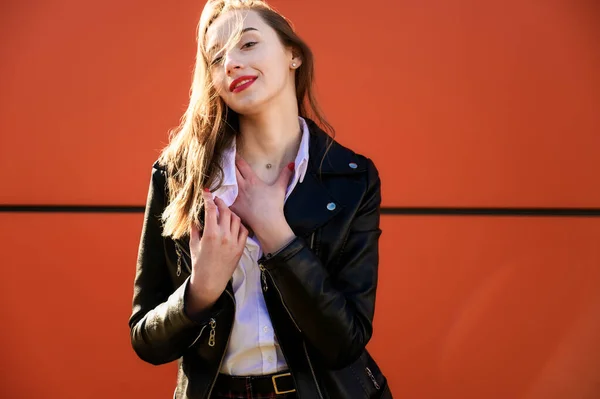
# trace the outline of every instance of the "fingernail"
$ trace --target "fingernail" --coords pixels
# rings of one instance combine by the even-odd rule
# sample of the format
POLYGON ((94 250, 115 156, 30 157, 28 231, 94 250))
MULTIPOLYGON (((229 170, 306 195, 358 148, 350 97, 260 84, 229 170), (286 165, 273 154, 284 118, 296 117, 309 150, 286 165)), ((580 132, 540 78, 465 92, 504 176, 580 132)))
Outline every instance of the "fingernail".
POLYGON ((204 192, 208 192, 206 193, 210 192, 210 189, 209 188, 204 188, 204 192))
POLYGON ((295 164, 292 162, 288 164, 288 168, 292 171, 294 170, 295 164))

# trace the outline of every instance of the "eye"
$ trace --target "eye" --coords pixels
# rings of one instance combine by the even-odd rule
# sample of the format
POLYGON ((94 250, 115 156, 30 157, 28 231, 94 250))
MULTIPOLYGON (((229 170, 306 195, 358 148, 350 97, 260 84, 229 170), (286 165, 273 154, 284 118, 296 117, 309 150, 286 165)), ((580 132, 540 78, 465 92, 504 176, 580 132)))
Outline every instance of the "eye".
POLYGON ((254 46, 258 43, 254 41, 249 41, 251 42, 248 42, 244 44, 243 44, 241 48, 243 49, 245 48, 249 48, 254 46))
POLYGON ((210 65, 212 66, 216 65, 221 62, 223 58, 222 56, 219 56, 217 57, 211 61, 210 65))

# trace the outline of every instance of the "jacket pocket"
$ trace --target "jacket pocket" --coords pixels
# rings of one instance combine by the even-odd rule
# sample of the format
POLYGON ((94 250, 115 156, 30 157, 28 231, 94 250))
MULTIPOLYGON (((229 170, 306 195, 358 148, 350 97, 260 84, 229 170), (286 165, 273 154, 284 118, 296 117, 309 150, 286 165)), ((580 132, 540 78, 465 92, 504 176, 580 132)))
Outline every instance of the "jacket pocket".
POLYGON ((365 392, 366 396, 365 397, 369 399, 377 399, 382 398, 384 393, 387 388, 387 379, 383 374, 375 361, 365 348, 359 360, 350 366, 354 371, 357 378, 361 381, 361 385, 366 387, 365 392))
POLYGON ((368 378, 372 385, 375 391, 371 389, 369 398, 384 398, 391 397, 387 383, 387 379, 386 378, 373 358, 369 354, 366 349, 361 357, 364 357, 364 372, 368 378), (386 391, 389 396, 385 395, 386 391))
POLYGON ((323 376, 322 380, 328 395, 331 399, 384 399, 391 398, 387 384, 387 380, 374 360, 365 349, 359 358, 352 364, 344 368, 337 370, 322 370, 323 376))

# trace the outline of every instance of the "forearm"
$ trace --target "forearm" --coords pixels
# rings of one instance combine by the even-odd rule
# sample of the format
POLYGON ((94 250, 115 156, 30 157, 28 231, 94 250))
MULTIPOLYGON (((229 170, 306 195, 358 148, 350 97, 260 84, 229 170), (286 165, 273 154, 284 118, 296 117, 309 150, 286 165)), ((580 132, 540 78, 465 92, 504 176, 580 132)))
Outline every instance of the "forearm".
POLYGON ((370 338, 372 331, 371 320, 373 316, 373 309, 375 290, 371 279, 366 278, 364 282, 365 289, 360 292, 359 297, 354 298, 333 286, 331 278, 319 259, 301 239, 295 239, 274 257, 264 261, 264 265, 281 295, 282 300, 305 337, 321 354, 325 363, 332 367, 343 366, 358 357, 370 338))

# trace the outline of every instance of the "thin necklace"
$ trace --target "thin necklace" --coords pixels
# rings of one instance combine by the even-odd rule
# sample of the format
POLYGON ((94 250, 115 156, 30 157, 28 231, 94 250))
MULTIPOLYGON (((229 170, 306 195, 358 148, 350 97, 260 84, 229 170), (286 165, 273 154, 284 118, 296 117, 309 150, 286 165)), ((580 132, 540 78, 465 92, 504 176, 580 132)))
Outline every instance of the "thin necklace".
POLYGON ((271 169, 272 168, 272 164, 271 163, 267 163, 266 166, 267 169, 271 169))

